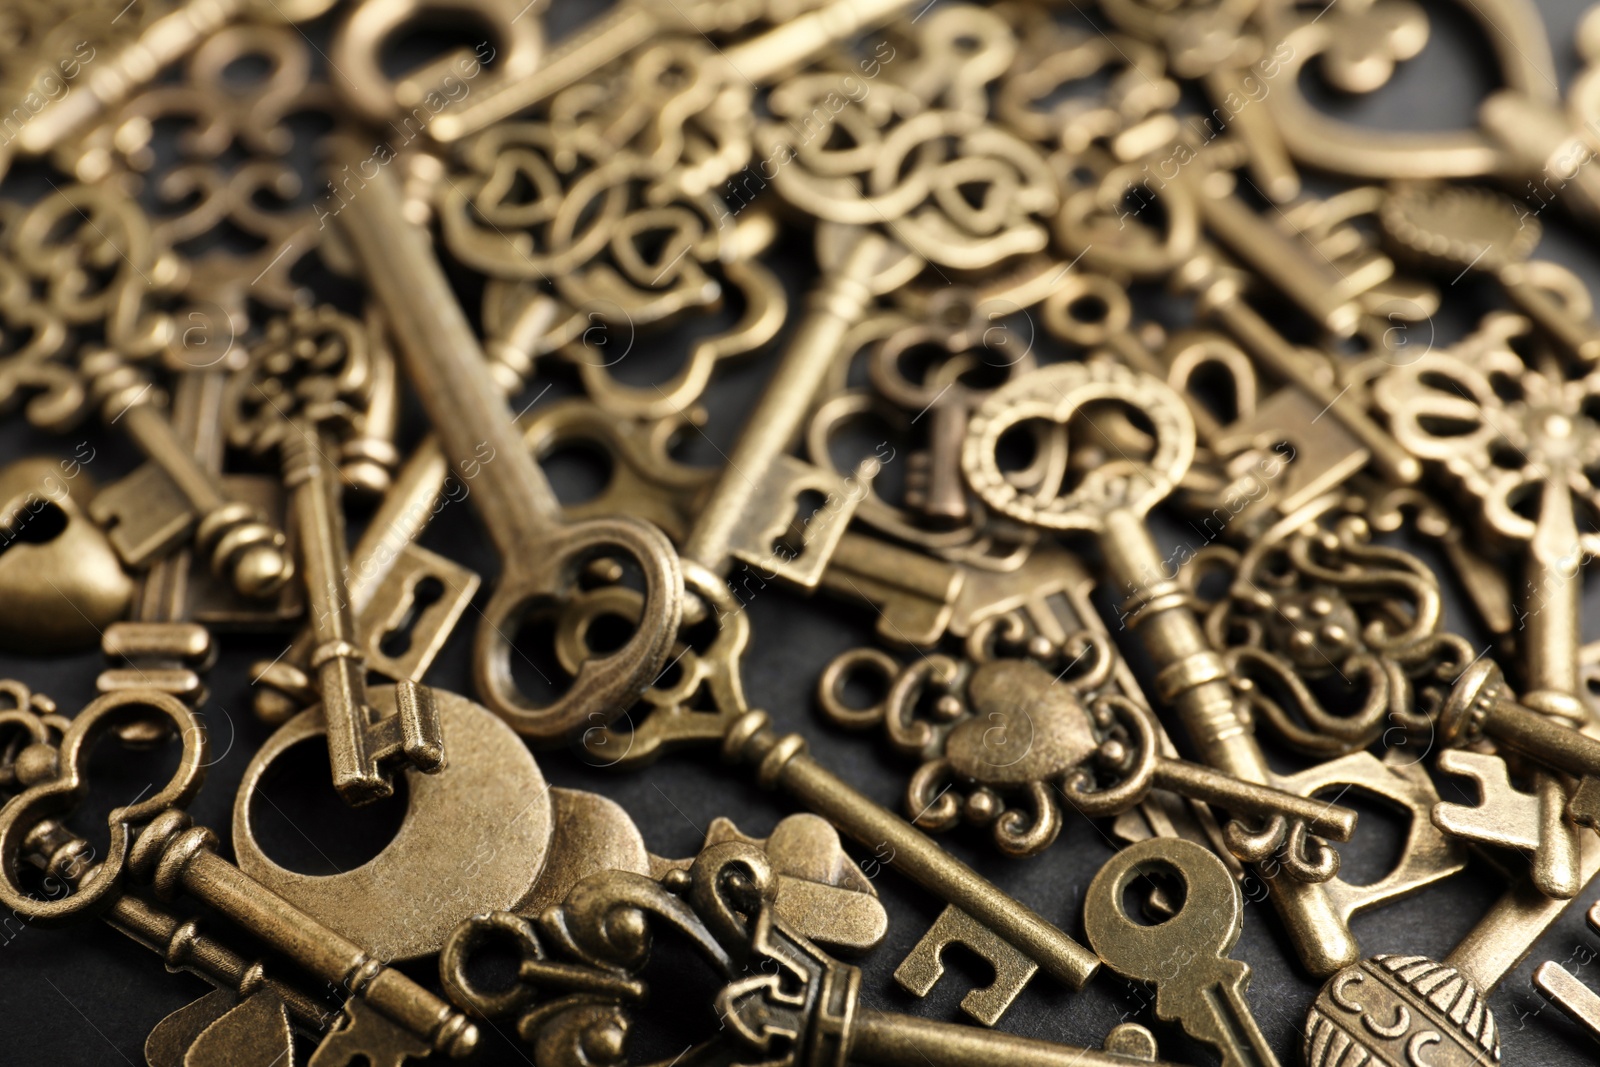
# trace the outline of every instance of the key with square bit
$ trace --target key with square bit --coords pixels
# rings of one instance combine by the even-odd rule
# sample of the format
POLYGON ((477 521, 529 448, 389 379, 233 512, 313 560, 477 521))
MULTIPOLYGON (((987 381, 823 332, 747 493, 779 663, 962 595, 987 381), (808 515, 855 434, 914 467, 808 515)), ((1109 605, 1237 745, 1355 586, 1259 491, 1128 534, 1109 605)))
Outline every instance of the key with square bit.
POLYGON ((1084 894, 1084 923, 1090 943, 1110 968, 1127 977, 1156 986, 1155 1012, 1162 1021, 1178 1021, 1186 1033, 1218 1050, 1223 1067, 1277 1067, 1278 1062, 1244 998, 1250 979, 1250 966, 1228 957, 1243 929, 1243 897, 1238 884, 1225 864, 1202 845, 1180 838, 1153 838, 1125 847, 1100 869, 1084 894), (1184 902, 1175 915, 1156 925, 1142 925, 1124 911, 1124 893, 1134 881, 1157 873, 1176 874, 1184 886, 1184 902))
POLYGON ((245 365, 228 381, 224 417, 231 443, 261 453, 278 452, 290 494, 301 570, 304 576, 315 644, 309 658, 324 712, 334 788, 350 804, 365 804, 393 794, 391 765, 404 761, 429 774, 445 766, 444 741, 430 691, 408 680, 400 680, 396 715, 380 719, 367 700, 366 672, 347 589, 345 529, 335 462, 341 436, 353 430, 354 416, 372 382, 364 324, 326 306, 298 310, 270 322, 245 365))
MULTIPOLYGON (((678 557, 665 535, 643 520, 623 517, 564 523, 554 491, 525 447, 480 344, 424 234, 406 218, 400 187, 390 168, 383 168, 343 207, 338 218, 400 342, 404 368, 457 475, 474 486, 470 496, 503 564, 495 591, 483 612, 474 649, 474 681, 482 701, 524 735, 544 744, 559 744, 578 729, 618 717, 659 672, 670 654, 683 609, 683 582, 678 557), (583 660, 566 692, 541 706, 518 690, 511 668, 511 637, 526 618, 572 596, 586 567, 602 557, 629 557, 641 571, 645 593, 635 632, 619 649, 583 660)), ((338 137, 331 140, 331 165, 363 169, 369 150, 354 138, 338 137)))

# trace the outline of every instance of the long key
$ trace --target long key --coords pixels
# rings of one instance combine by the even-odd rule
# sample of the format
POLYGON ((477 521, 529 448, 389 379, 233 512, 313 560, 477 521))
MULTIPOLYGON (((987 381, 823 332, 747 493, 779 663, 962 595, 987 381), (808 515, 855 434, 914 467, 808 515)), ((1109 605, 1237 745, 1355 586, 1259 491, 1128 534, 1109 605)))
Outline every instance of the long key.
MULTIPOLYGON (((1112 587, 1123 597, 1126 625, 1151 656, 1156 672, 1154 698, 1174 708, 1203 761, 1242 779, 1265 785, 1274 780, 1266 759, 1240 712, 1227 667, 1208 643, 1183 589, 1169 574, 1168 564, 1144 521, 1148 510, 1175 487, 1194 457, 1195 431, 1186 406, 1165 383, 1103 359, 1087 363, 1050 365, 993 394, 971 421, 963 461, 971 485, 991 507, 1020 521, 1056 530, 1083 530, 1096 535, 1112 587), (1155 430, 1154 450, 1148 462, 1113 462, 1089 474, 1075 490, 1041 497, 1021 495, 1006 479, 996 459, 996 446, 1008 429, 1034 416, 1064 423, 1087 404, 1114 400, 1144 413, 1155 430)), ((1337 856, 1328 849, 1317 866, 1294 870, 1305 862, 1292 850, 1271 895, 1307 968, 1324 975, 1358 959, 1359 950, 1348 926, 1318 882, 1331 877, 1337 856)), ((1294 834, 1287 824, 1273 827, 1273 840, 1263 843, 1263 860, 1294 834)))
POLYGON ((346 540, 337 469, 331 457, 370 383, 364 326, 326 306, 298 311, 270 323, 246 364, 229 380, 225 416, 231 441, 238 447, 279 452, 291 506, 315 643, 310 657, 325 718, 334 788, 346 802, 359 806, 393 794, 390 765, 402 760, 429 774, 444 768, 444 742, 431 692, 406 679, 400 683, 397 715, 381 719, 367 700, 365 667, 346 588, 346 540))
MULTIPOLYGON (((459 478, 474 481, 473 501, 503 564, 498 584, 483 614, 474 649, 475 684, 483 702, 525 736, 546 744, 560 743, 576 729, 619 716, 659 671, 669 656, 683 609, 683 583, 678 558, 666 536, 645 521, 623 517, 564 523, 553 491, 524 446, 478 341, 423 233, 405 218, 399 184, 382 168, 338 216, 400 342, 407 373, 459 478), (528 612, 570 597, 585 563, 621 551, 641 569, 645 591, 636 631, 619 650, 583 661, 567 691, 543 707, 518 692, 511 670, 511 636, 528 612)), ((359 141, 342 137, 332 140, 332 165, 359 168, 369 153, 359 141)))
POLYGON ((1223 1067, 1277 1067, 1278 1062, 1244 998, 1250 979, 1250 966, 1227 957, 1243 930, 1243 896, 1227 866, 1203 846, 1181 838, 1154 838, 1125 847, 1102 867, 1084 893, 1084 923, 1090 943, 1110 968, 1129 978, 1156 986, 1155 1012, 1162 1021, 1178 1021, 1186 1033, 1218 1050, 1223 1067), (1142 925, 1124 912, 1124 893, 1135 879, 1176 872, 1186 892, 1178 913, 1156 925, 1142 925))
MULTIPOLYGON (((1541 995, 1590 1032, 1596 1039, 1600 1041, 1600 996, 1586 986, 1562 965, 1553 961, 1545 961, 1534 971, 1533 984, 1541 995)), ((1592 931, 1600 934, 1600 902, 1587 912, 1586 921, 1592 931)))
MULTIPOLYGON (((438 141, 450 144, 542 101, 598 71, 604 65, 665 32, 676 31, 702 35, 730 30, 729 21, 746 18, 760 9, 755 5, 728 4, 723 0, 698 0, 689 4, 667 0, 627 0, 556 48, 532 76, 500 85, 468 101, 463 107, 436 115, 427 130, 438 141)), ((910 5, 909 0, 833 0, 749 41, 719 49, 715 59, 727 80, 744 85, 761 84, 782 71, 811 58, 834 42, 882 22, 910 5)))
MULTIPOLYGON (((746 1055, 771 1055, 770 1044, 775 1033, 791 1036, 791 1055, 775 1062, 780 1067, 796 1067, 809 1062, 862 1063, 893 1067, 966 1067, 978 1063, 1004 1063, 1020 1067, 1122 1067, 1130 1062, 1121 1055, 869 1008, 860 1004, 860 969, 833 959, 791 928, 768 906, 759 911, 751 936, 751 956, 761 972, 726 985, 715 997, 716 1012, 735 1043, 745 1047, 746 1055), (806 1055, 826 1051, 827 1061, 806 1055), (783 979, 793 979, 796 990, 788 988, 783 979)), ((1168 1067, 1151 1056, 1145 1061, 1168 1067)))
MULTIPOLYGON (((1534 368, 1511 349, 1510 340, 1527 325, 1518 315, 1493 317, 1452 353, 1428 352, 1409 365, 1391 370, 1375 385, 1374 396, 1389 415, 1394 435, 1416 456, 1451 465, 1469 494, 1476 497, 1486 523, 1508 539, 1525 541, 1525 587, 1519 601, 1525 624, 1520 645, 1526 683, 1522 702, 1570 728, 1588 719, 1579 698, 1582 576, 1577 564, 1597 548, 1593 534, 1580 534, 1571 488, 1579 479, 1582 460, 1572 440, 1592 427, 1580 403, 1582 394, 1566 385, 1564 371, 1551 361, 1534 368), (1514 513, 1499 494, 1507 476, 1495 445, 1511 437, 1523 442, 1511 448, 1524 462, 1517 475, 1539 491, 1536 521, 1514 513), (1495 383, 1510 379, 1537 402, 1507 406, 1495 383), (1449 422, 1475 426, 1472 434, 1436 431, 1449 422)), ((1533 859, 1534 881, 1547 895, 1566 899, 1579 889, 1578 828, 1563 817, 1571 797, 1568 784, 1552 773, 1535 774, 1535 790, 1545 813, 1533 859)))

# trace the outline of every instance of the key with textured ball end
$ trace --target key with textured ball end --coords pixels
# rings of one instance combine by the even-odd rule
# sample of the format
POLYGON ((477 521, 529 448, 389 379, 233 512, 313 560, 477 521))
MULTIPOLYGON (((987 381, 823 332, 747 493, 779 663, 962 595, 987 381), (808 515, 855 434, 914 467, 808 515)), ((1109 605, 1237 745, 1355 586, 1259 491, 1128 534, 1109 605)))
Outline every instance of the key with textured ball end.
MULTIPOLYGON (((677 554, 664 534, 644 520, 621 516, 567 524, 551 486, 525 447, 480 345, 424 233, 407 220, 398 180, 384 168, 339 213, 340 224, 383 307, 401 349, 403 367, 429 417, 443 451, 462 480, 474 483, 470 497, 494 544, 502 566, 495 591, 482 613, 474 649, 474 684, 482 701, 524 735, 544 744, 559 744, 586 726, 615 719, 666 665, 683 611, 683 582, 677 554), (539 704, 520 691, 513 676, 511 636, 529 615, 571 597, 595 560, 629 558, 641 573, 645 592, 637 628, 623 646, 583 660, 566 691, 549 703, 539 704)), ((360 140, 331 138, 331 166, 363 167, 369 151, 360 140)))
MULTIPOLYGON (((1584 984, 1561 964, 1548 960, 1540 964, 1533 974, 1532 983, 1541 995, 1600 1040, 1600 996, 1584 984)), ((1600 903, 1596 903, 1587 913, 1586 921, 1592 931, 1600 934, 1600 903)))
POLYGON ((1178 1021, 1188 1035, 1217 1049, 1224 1067, 1277 1067, 1278 1062, 1244 998, 1251 974, 1249 966, 1228 956, 1243 930, 1243 897, 1238 884, 1225 864, 1204 846, 1181 838, 1154 838, 1123 848, 1102 867, 1085 891, 1083 920, 1090 943, 1110 968, 1129 978, 1155 985, 1155 1012, 1162 1021, 1178 1021), (1124 911, 1124 893, 1135 880, 1162 874, 1177 875, 1184 887, 1184 900, 1176 914, 1157 925, 1142 925, 1124 911))
POLYGON ((349 600, 345 532, 337 469, 330 456, 337 454, 341 436, 350 433, 372 379, 365 328, 362 323, 325 306, 299 310, 272 321, 240 370, 228 381, 223 415, 231 444, 261 453, 278 452, 289 491, 315 644, 309 658, 327 726, 327 742, 335 789, 348 804, 365 804, 393 794, 391 765, 404 761, 429 774, 444 768, 445 744, 430 690, 406 679, 398 683, 397 715, 380 718, 367 699, 365 666, 349 600))
MULTIPOLYGON (((1324 985, 1307 1017, 1303 1048, 1306 1067, 1342 1067, 1355 1063, 1427 1063, 1442 1067, 1471 1067, 1500 1060, 1499 1030, 1486 998, 1529 954, 1538 940, 1576 902, 1545 896, 1529 878, 1522 878, 1501 896, 1467 936, 1440 963, 1419 955, 1387 954, 1364 960, 1339 972, 1324 985)), ((1600 840, 1585 833, 1581 842, 1579 873, 1580 889, 1600 873, 1600 840)))

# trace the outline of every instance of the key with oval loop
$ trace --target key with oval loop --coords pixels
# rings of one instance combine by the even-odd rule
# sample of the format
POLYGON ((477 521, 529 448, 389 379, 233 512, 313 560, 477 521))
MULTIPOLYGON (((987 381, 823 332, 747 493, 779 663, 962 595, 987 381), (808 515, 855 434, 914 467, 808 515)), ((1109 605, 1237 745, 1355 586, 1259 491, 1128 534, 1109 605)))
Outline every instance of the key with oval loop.
MULTIPOLYGON (((1582 562, 1600 551, 1600 535, 1579 531, 1577 504, 1600 501, 1600 491, 1587 474, 1600 454, 1600 430, 1586 412, 1586 398, 1600 391, 1600 374, 1585 366, 1573 378, 1558 361, 1538 353, 1529 364, 1511 343, 1529 332, 1529 320, 1507 313, 1491 313, 1474 333, 1447 353, 1429 351, 1406 366, 1389 370, 1374 386, 1375 399, 1388 414, 1394 434, 1416 456, 1442 464, 1480 508, 1484 522, 1499 536, 1525 544, 1523 594, 1517 598, 1525 625, 1519 644, 1525 679, 1523 702, 1569 730, 1589 721, 1579 697, 1582 562), (1516 493, 1536 491, 1539 502, 1536 520, 1516 511, 1516 493), (1496 384, 1516 381, 1521 399, 1509 403, 1496 384)), ((1565 816, 1574 784, 1553 773, 1536 774, 1538 809, 1533 866, 1535 884, 1548 895, 1567 899, 1580 890, 1578 830, 1565 816)))
MULTIPOLYGON (((1145 523, 1146 512, 1176 486, 1194 457, 1195 431, 1187 407, 1165 383, 1101 358, 1085 363, 1050 365, 993 394, 973 417, 963 453, 963 467, 974 490, 992 508, 1019 521, 1057 531, 1084 531, 1096 538, 1127 627, 1153 660, 1156 700, 1176 712, 1203 762, 1263 786, 1275 780, 1263 753, 1245 720, 1225 662, 1209 644, 1183 588, 1145 523), (1154 432, 1149 458, 1136 460, 1119 454, 1086 473, 1069 492, 1050 485, 1026 494, 1010 483, 1000 468, 996 450, 1007 433, 1032 419, 1063 425, 1100 407, 1119 406, 1139 412, 1154 432)), ((1273 818, 1258 835, 1237 824, 1230 828, 1230 848, 1257 863, 1270 859, 1287 843, 1293 846, 1281 858, 1272 897, 1304 962, 1315 973, 1326 974, 1359 958, 1348 923, 1351 908, 1337 906, 1323 884, 1336 874, 1339 855, 1289 820, 1273 818)))
POLYGON ((1127 977, 1156 985, 1156 1016, 1165 1021, 1178 1021, 1186 1033, 1218 1050, 1223 1067, 1277 1067, 1278 1062, 1244 998, 1252 969, 1227 955, 1237 943, 1243 927, 1243 894, 1225 864, 1203 846, 1181 838, 1155 838, 1125 847, 1104 864, 1084 893, 1084 921, 1090 943, 1110 968, 1127 977), (1157 874, 1176 875, 1183 885, 1183 904, 1176 914, 1155 925, 1142 925, 1124 911, 1124 893, 1135 880, 1157 874))
MULTIPOLYGON (((523 444, 479 343, 423 233, 407 220, 395 177, 382 169, 341 211, 339 219, 401 345, 405 369, 458 476, 476 484, 471 497, 503 564, 495 591, 482 615, 474 648, 474 683, 484 703, 526 736, 542 744, 558 744, 576 730, 618 717, 666 663, 683 609, 683 584, 677 554, 661 531, 639 519, 611 518, 564 524, 554 493, 523 444), (567 691, 546 706, 537 705, 518 690, 511 671, 511 635, 526 616, 572 594, 583 569, 596 559, 621 552, 641 570, 645 591, 635 633, 620 649, 583 661, 567 691)), ((359 168, 368 153, 359 141, 342 137, 333 140, 332 163, 359 168)))
MULTIPOLYGON (((58 743, 36 742, 17 754, 14 776, 23 789, 0 807, 0 901, 32 922, 60 923, 113 911, 130 877, 151 886, 157 898, 168 902, 184 891, 243 928, 318 979, 349 988, 360 1006, 351 1005, 347 1016, 367 1020, 363 1028, 458 1058, 471 1054, 480 1040, 476 1027, 449 1004, 300 911, 217 855, 218 837, 207 828, 195 825, 183 809, 197 795, 209 764, 207 733, 193 711, 174 697, 155 690, 113 692, 90 703, 68 725, 58 743), (176 770, 168 781, 127 805, 112 808, 107 817, 109 842, 97 866, 82 878, 75 892, 44 900, 16 880, 22 855, 48 843, 47 829, 74 810, 91 789, 85 766, 98 739, 128 723, 163 718, 179 749, 176 770)), ((332 1057, 314 1064, 344 1062, 332 1057)))
POLYGON ((335 790, 347 803, 362 805, 392 794, 391 764, 404 761, 427 773, 442 770, 447 756, 431 692, 409 680, 401 681, 397 715, 381 719, 367 701, 365 664, 349 601, 345 529, 335 460, 342 439, 351 434, 373 381, 365 325, 326 306, 296 311, 269 323, 244 366, 229 379, 223 417, 231 444, 259 453, 277 452, 289 491, 315 643, 309 657, 328 730, 328 746, 335 790))

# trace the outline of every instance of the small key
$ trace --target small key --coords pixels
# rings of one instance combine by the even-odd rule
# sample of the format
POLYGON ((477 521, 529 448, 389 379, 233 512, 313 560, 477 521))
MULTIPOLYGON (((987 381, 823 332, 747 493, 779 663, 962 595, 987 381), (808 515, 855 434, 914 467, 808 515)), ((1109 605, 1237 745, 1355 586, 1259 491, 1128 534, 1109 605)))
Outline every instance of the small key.
MULTIPOLYGON (((1545 961, 1536 968, 1532 980, 1535 987, 1542 996, 1554 1004, 1575 1021, 1590 1031, 1591 1035, 1600 1041, 1600 997, 1562 965, 1553 961, 1545 961)), ((1600 934, 1600 903, 1596 903, 1587 913, 1586 921, 1592 931, 1600 934)))
POLYGON ((80 135, 96 120, 113 110, 159 76, 167 66, 180 59, 225 26, 244 17, 262 21, 300 23, 319 17, 332 7, 335 0, 293 0, 281 4, 272 0, 182 0, 167 14, 150 23, 133 39, 95 59, 74 91, 49 99, 16 134, 18 149, 32 155, 42 155, 80 135))
POLYGON ((24 789, 0 808, 0 902, 32 921, 60 922, 109 910, 124 893, 128 876, 150 885, 163 903, 186 891, 319 979, 344 987, 439 1052, 458 1059, 475 1051, 479 1038, 477 1028, 442 1000, 297 909, 217 855, 218 838, 211 830, 195 825, 181 807, 193 800, 203 783, 208 762, 208 736, 194 712, 176 698, 156 690, 111 693, 90 703, 72 720, 58 743, 36 742, 17 754, 15 778, 24 789), (127 805, 112 808, 107 816, 108 844, 96 867, 82 879, 76 892, 43 900, 17 881, 17 864, 48 822, 71 812, 90 790, 85 765, 96 741, 125 722, 164 718, 180 749, 172 779, 127 805))
POLYGON ((381 719, 367 700, 366 674, 346 587, 345 531, 337 470, 331 457, 349 433, 371 383, 364 326, 327 306, 300 310, 270 322, 242 368, 229 380, 225 419, 229 438, 236 447, 278 453, 290 492, 300 568, 304 576, 315 643, 310 658, 327 727, 329 756, 335 790, 350 804, 365 804, 392 794, 391 765, 404 761, 429 774, 444 768, 444 744, 431 692, 409 680, 400 681, 396 715, 381 719))
MULTIPOLYGON (((487 93, 469 98, 461 108, 438 114, 426 129, 433 138, 448 145, 536 104, 595 73, 606 64, 668 31, 687 32, 696 37, 728 32, 761 12, 761 4, 728 5, 724 0, 697 0, 687 3, 664 0, 626 0, 547 54, 538 70, 526 78, 493 87, 487 93)), ((729 85, 756 86, 812 57, 834 43, 884 21, 911 5, 907 0, 833 0, 748 41, 719 48, 708 57, 729 85)))
POLYGON ((1243 929, 1242 891, 1224 863, 1203 846, 1180 838, 1154 838, 1123 848, 1100 869, 1084 894, 1084 925, 1091 945, 1111 969, 1129 978, 1156 986, 1155 1015, 1164 1021, 1178 1021, 1186 1034, 1218 1050, 1223 1067, 1276 1067, 1278 1062, 1245 1000, 1251 973, 1249 965, 1228 957, 1243 929), (1142 925, 1124 912, 1124 893, 1135 879, 1175 872, 1184 885, 1184 901, 1177 913, 1157 925, 1142 925))
MULTIPOLYGON (((683 584, 677 555, 661 531, 638 519, 616 518, 564 524, 554 492, 523 444, 477 339, 423 233, 406 219, 397 179, 382 168, 337 216, 399 340, 406 371, 459 478, 475 483, 470 496, 495 545, 503 567, 494 594, 484 610, 474 649, 474 683, 483 702, 526 736, 547 744, 559 743, 576 730, 618 717, 666 663, 683 609, 683 584), (517 690, 511 668, 511 637, 528 613, 570 596, 588 562, 618 551, 630 557, 641 571, 646 592, 635 632, 620 649, 584 661, 566 692, 546 706, 537 706, 517 690)), ((361 141, 334 138, 331 164, 360 168, 370 152, 361 141)))
POLYGON ((1009 855, 1033 855, 1053 843, 1062 821, 1057 796, 1090 818, 1114 817, 1143 802, 1152 789, 1169 790, 1235 814, 1301 821, 1313 832, 1345 842, 1354 831, 1356 812, 1242 779, 1204 765, 1165 756, 1159 750, 1161 733, 1151 713, 1124 691, 1106 683, 1115 671, 1098 665, 1118 661, 1108 635, 1081 632, 1070 639, 1083 649, 1073 656, 1054 648, 1046 661, 998 653, 975 662, 930 655, 904 669, 871 648, 850 650, 833 660, 818 679, 819 703, 834 722, 845 726, 882 725, 894 746, 922 763, 906 788, 905 807, 915 824, 932 831, 947 830, 962 822, 991 825, 997 846, 1009 855), (846 709, 840 694, 844 686, 873 672, 887 696, 868 714, 846 709), (939 708, 931 722, 919 717, 916 710, 936 701, 939 708), (1097 771, 1110 771, 1117 781, 1101 786, 1097 771))

